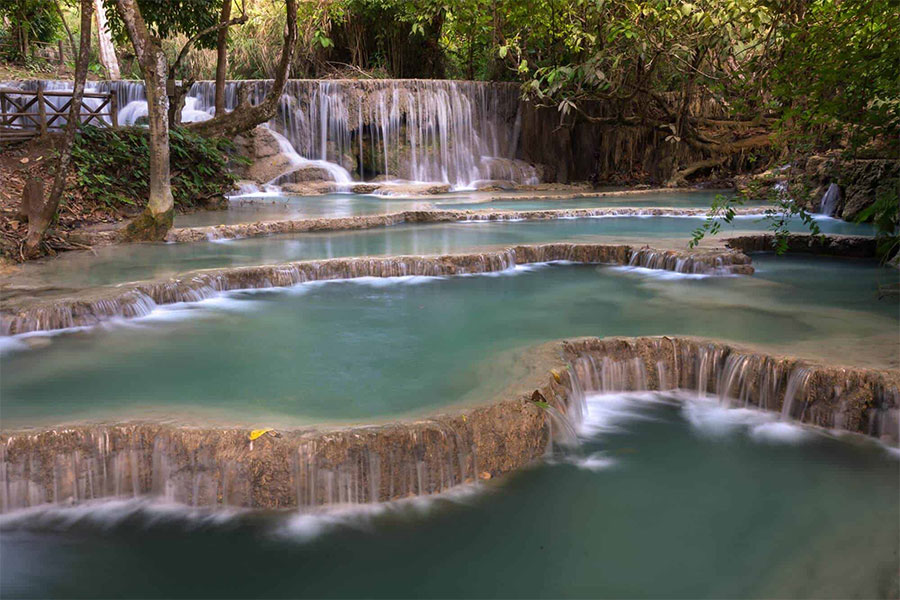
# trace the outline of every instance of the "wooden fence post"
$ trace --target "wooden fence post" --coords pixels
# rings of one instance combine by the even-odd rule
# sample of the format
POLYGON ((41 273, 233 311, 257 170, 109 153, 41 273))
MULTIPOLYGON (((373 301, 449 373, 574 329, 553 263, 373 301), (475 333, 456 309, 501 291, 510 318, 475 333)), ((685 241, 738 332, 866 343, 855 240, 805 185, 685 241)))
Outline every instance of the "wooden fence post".
POLYGON ((60 67, 64 67, 64 61, 63 42, 61 38, 59 41, 58 39, 58 62, 60 67))
POLYGON ((37 98, 38 112, 40 121, 39 125, 40 133, 43 137, 47 132, 47 119, 45 101, 45 97, 43 91, 44 84, 42 80, 38 82, 37 98))
POLYGON ((111 128, 118 128, 118 118, 117 93, 111 90, 110 95, 109 107, 111 128))

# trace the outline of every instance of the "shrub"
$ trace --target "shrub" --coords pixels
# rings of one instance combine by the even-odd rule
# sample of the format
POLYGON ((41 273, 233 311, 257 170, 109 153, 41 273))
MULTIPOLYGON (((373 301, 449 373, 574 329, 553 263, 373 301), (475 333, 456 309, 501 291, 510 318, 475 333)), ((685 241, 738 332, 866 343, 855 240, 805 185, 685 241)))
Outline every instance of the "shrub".
MULTIPOLYGON (((149 165, 148 132, 145 128, 135 127, 114 129, 85 126, 76 137, 73 149, 73 161, 76 184, 83 197, 114 207, 122 208, 126 205, 142 207, 149 195, 149 165)), ((176 207, 187 208, 200 206, 230 190, 236 178, 227 168, 234 145, 228 140, 201 137, 183 128, 170 129, 170 160, 172 179, 172 190, 176 207)))

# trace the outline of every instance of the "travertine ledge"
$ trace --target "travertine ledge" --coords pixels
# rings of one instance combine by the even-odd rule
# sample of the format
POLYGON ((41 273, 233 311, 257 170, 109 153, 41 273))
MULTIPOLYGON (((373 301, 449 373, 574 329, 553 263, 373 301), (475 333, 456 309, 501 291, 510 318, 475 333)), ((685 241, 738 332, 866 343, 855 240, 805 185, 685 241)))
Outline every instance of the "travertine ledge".
POLYGON ((226 291, 293 286, 305 282, 367 277, 444 276, 502 271, 521 264, 561 261, 639 266, 648 268, 699 274, 752 274, 753 270, 749 257, 737 251, 694 251, 660 250, 619 245, 557 243, 553 244, 518 246, 494 252, 437 256, 417 256, 345 258, 305 261, 282 264, 196 271, 175 279, 131 284, 89 291, 72 297, 43 300, 20 298, 6 302, 0 315, 0 331, 6 335, 93 325, 112 318, 133 318, 148 315, 157 305, 198 301, 226 291))
POLYGON ((585 338, 551 343, 533 350, 536 374, 516 382, 505 397, 486 405, 389 425, 348 427, 329 430, 281 430, 268 432, 251 441, 249 430, 234 428, 193 428, 144 423, 103 426, 84 426, 0 433, 0 512, 52 504, 72 504, 100 498, 153 496, 195 507, 229 506, 266 509, 376 502, 437 493, 466 482, 490 478, 519 469, 543 455, 552 440, 554 419, 566 418, 576 427, 585 408, 585 394, 592 391, 669 390, 677 388, 721 396, 723 402, 778 412, 786 419, 872 436, 896 446, 900 427, 900 372, 825 366, 792 357, 775 356, 713 340, 683 337, 642 337, 638 338, 585 338))
MULTIPOLYGON (((357 230, 384 227, 405 223, 445 223, 465 221, 506 221, 617 217, 628 216, 689 217, 705 217, 709 209, 701 208, 635 207, 608 207, 606 208, 559 209, 520 211, 434 210, 416 210, 377 215, 329 218, 310 218, 198 227, 174 228, 167 234, 166 242, 180 243, 264 236, 273 234, 357 230)), ((92 246, 105 245, 119 242, 119 230, 113 231, 84 231, 68 234, 72 241, 92 246)), ((764 208, 741 208, 736 211, 738 215, 764 215, 764 208)))

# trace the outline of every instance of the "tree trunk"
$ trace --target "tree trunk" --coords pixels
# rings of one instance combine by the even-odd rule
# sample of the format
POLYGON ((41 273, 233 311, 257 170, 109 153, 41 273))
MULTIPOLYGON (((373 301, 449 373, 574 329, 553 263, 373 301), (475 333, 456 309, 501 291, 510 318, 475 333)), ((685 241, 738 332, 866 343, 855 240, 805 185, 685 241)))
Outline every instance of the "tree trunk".
POLYGON ((157 40, 151 36, 135 0, 116 0, 119 15, 124 23, 144 78, 148 109, 150 169, 150 191, 147 209, 127 227, 123 234, 125 239, 161 240, 172 226, 174 202, 171 190, 169 155, 169 143, 168 98, 166 94, 166 83, 168 71, 166 58, 157 40))
POLYGON ((171 85, 173 93, 169 98, 168 116, 169 124, 171 128, 181 125, 182 112, 186 102, 186 98, 190 89, 195 80, 183 81, 179 84, 177 81, 170 79, 166 86, 171 85))
MULTIPOLYGON (((217 37, 217 58, 215 80, 215 115, 220 115, 225 114, 225 82, 227 67, 227 46, 228 28, 226 27, 219 30, 217 37)), ((220 19, 220 23, 225 23, 230 19, 232 0, 223 0, 223 4, 220 19)))
POLYGON ((71 150, 80 119, 80 110, 83 98, 91 43, 91 23, 93 8, 92 0, 81 0, 81 24, 80 45, 77 59, 72 97, 65 132, 60 145, 57 149, 58 157, 52 185, 49 196, 45 199, 42 194, 36 199, 36 187, 26 185, 25 192, 27 197, 23 197, 23 204, 29 212, 28 231, 25 242, 24 251, 26 257, 36 256, 39 252, 41 240, 58 209, 64 191, 71 158, 71 150))
MULTIPOLYGON (((77 47, 76 47, 73 35, 66 21, 65 16, 59 3, 59 0, 54 0, 55 7, 65 30, 73 59, 77 60, 77 47)), ((97 10, 103 10, 101 8, 97 10)))
POLYGON ((98 36, 99 56, 101 63, 106 71, 108 79, 112 80, 116 80, 120 79, 120 70, 111 36, 103 6, 102 0, 94 0, 94 7, 97 24, 98 36))
MULTIPOLYGON (((297 0, 286 0, 286 27, 281 56, 272 87, 260 104, 252 106, 247 103, 242 103, 231 112, 222 114, 217 113, 213 119, 190 124, 189 127, 198 134, 210 137, 233 137, 271 119, 275 114, 287 80, 298 36, 297 25, 297 0)), ((117 0, 121 2, 133 2, 133 0, 117 0)))

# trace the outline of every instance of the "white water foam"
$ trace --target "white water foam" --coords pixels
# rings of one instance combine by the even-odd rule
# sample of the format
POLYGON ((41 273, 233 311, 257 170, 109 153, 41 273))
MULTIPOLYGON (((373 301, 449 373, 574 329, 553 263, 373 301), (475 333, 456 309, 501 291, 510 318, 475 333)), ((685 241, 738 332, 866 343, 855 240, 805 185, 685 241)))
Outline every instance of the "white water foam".
MULTIPOLYGON (((684 273, 659 269, 652 269, 644 267, 624 266, 613 266, 609 269, 616 271, 626 273, 630 273, 662 280, 697 279, 704 279, 713 276, 708 273, 684 273)), ((716 275, 719 277, 733 275, 716 275)))
MULTIPOLYGON (((581 469, 593 472, 599 472, 608 470, 615 467, 619 464, 615 459, 603 452, 598 452, 585 456, 576 455, 568 456, 557 462, 571 465, 581 469)), ((548 461, 552 465, 555 461, 548 461)))
POLYGON ((284 521, 275 526, 271 533, 274 537, 305 543, 337 529, 350 529, 362 531, 373 531, 377 525, 377 519, 385 515, 397 515, 418 518, 424 517, 450 505, 471 506, 476 498, 489 493, 492 485, 483 483, 470 483, 457 486, 439 494, 368 504, 356 504, 334 505, 310 511, 293 513, 284 521))
POLYGON ((650 421, 655 420, 641 411, 641 403, 668 402, 661 396, 653 392, 626 392, 624 393, 592 394, 587 395, 585 400, 587 409, 582 422, 578 428, 579 435, 586 437, 593 437, 598 434, 621 431, 624 424, 631 421, 650 421))
POLYGON ((241 516, 247 514, 246 510, 234 509, 202 510, 183 505, 144 498, 90 501, 71 506, 51 506, 27 508, 0 515, 0 530, 31 529, 65 531, 79 525, 87 525, 107 530, 115 528, 128 520, 135 519, 145 525, 151 525, 163 523, 177 523, 190 530, 206 526, 218 526, 228 523, 241 516))
POLYGON ((807 440, 814 430, 802 425, 781 420, 780 414, 749 408, 735 408, 721 404, 718 398, 710 397, 688 397, 684 399, 682 411, 686 419, 694 429, 704 435, 715 437, 723 437, 743 432, 747 433, 754 441, 776 443, 795 443, 807 440))
POLYGON ((21 351, 28 350, 31 346, 14 336, 0 336, 0 356, 10 354, 21 351))

